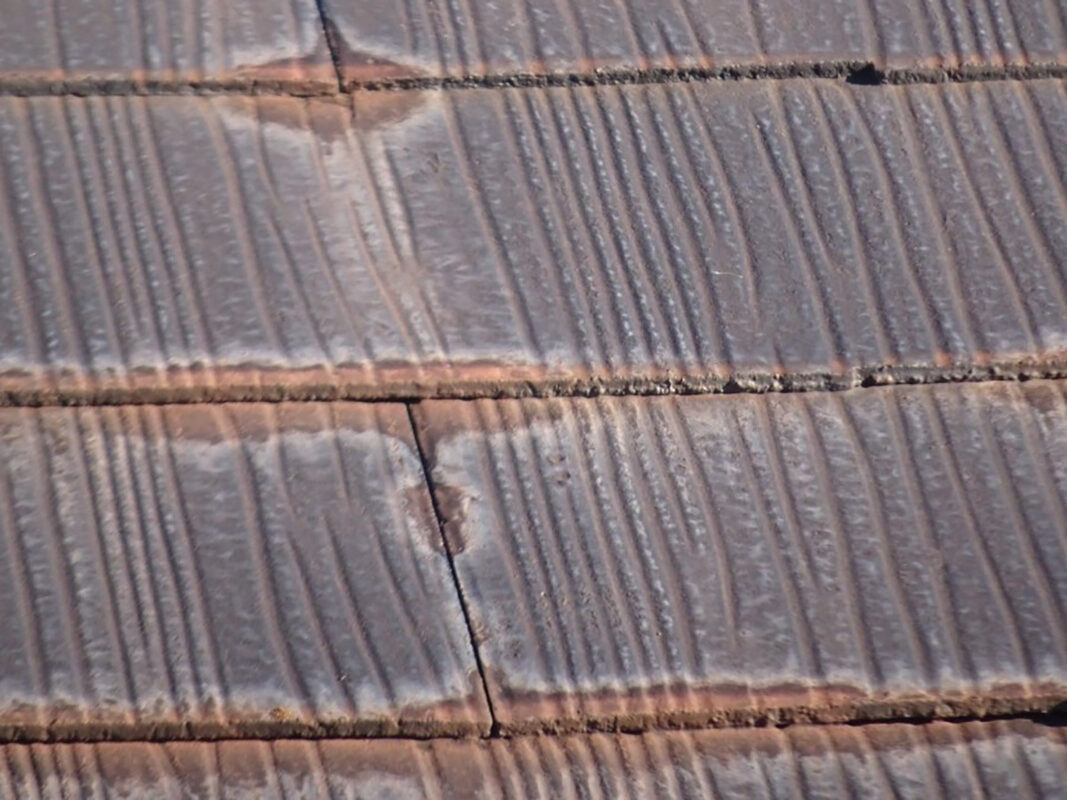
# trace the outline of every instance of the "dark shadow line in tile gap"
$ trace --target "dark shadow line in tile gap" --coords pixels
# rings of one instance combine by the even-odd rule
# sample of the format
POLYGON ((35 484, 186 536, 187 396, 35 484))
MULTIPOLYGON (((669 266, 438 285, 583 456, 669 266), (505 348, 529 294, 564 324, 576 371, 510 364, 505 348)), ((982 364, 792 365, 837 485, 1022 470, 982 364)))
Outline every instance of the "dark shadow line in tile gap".
POLYGON ((408 77, 373 81, 344 81, 338 46, 327 22, 323 27, 339 85, 331 86, 281 81, 205 81, 191 82, 111 80, 64 80, 0 79, 0 96, 129 96, 214 95, 275 95, 299 97, 328 96, 369 92, 486 89, 509 89, 774 80, 832 80, 866 86, 1018 81, 1067 78, 1067 64, 1058 62, 1008 65, 967 65, 955 67, 882 68, 868 61, 837 61, 707 67, 631 69, 611 67, 589 72, 534 73, 519 71, 481 75, 408 77))
POLYGON ((409 402, 406 406, 407 415, 421 465, 425 485, 429 495, 443 548, 447 560, 455 591, 459 601, 483 692, 490 717, 490 738, 499 736, 500 728, 494 708, 493 702, 469 605, 463 590, 455 563, 455 555, 446 534, 445 521, 432 475, 430 463, 428 459, 414 414, 414 404, 409 402))
POLYGON ((370 734, 329 727, 301 728, 286 724, 261 724, 249 729, 216 734, 192 729, 158 729, 137 727, 104 729, 90 726, 83 732, 72 728, 55 735, 26 735, 15 729, 0 731, 0 745, 59 744, 164 744, 173 742, 214 743, 260 741, 409 741, 413 742, 458 741, 478 742, 538 737, 586 736, 596 734, 631 736, 671 732, 680 732, 809 729, 845 726, 859 728, 893 725, 959 724, 981 722, 1027 721, 1049 728, 1067 728, 1067 700, 1044 710, 1020 708, 980 714, 967 712, 935 714, 908 708, 906 704, 897 706, 894 714, 864 716, 842 720, 792 719, 777 722, 767 719, 730 724, 715 723, 695 724, 660 720, 655 723, 620 725, 612 723, 567 726, 568 719, 545 719, 545 728, 536 730, 510 730, 495 723, 490 733, 481 735, 471 732, 428 732, 424 735, 406 733, 370 734))
POLYGON ((282 370, 272 381, 270 374, 261 375, 247 384, 193 387, 55 389, 0 389, 0 407, 147 406, 231 403, 327 402, 347 401, 373 403, 414 403, 426 400, 452 400, 687 395, 756 394, 845 391, 908 385, 926 385, 1067 379, 1067 355, 1031 362, 1001 362, 979 365, 962 364, 948 367, 907 366, 856 368, 842 372, 742 373, 670 377, 574 378, 519 379, 508 381, 418 380, 376 384, 294 384, 282 370))

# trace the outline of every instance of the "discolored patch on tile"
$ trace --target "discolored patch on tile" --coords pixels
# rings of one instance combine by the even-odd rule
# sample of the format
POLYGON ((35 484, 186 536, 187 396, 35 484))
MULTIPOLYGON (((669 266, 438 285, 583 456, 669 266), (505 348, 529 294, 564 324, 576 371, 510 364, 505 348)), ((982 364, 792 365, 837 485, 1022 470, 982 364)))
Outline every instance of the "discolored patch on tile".
POLYGON ((673 799, 717 797, 726 800, 843 797, 890 798, 905 800, 969 797, 1063 797, 1062 777, 1067 769, 1067 743, 1063 729, 1016 721, 987 723, 796 727, 785 729, 653 733, 637 736, 592 735, 494 740, 257 742, 3 746, 0 750, 0 798, 35 797, 47 800, 98 793, 107 797, 178 796, 196 798, 217 796, 322 800, 338 797, 462 800, 470 798, 645 797, 673 799))
POLYGON ((936 74, 939 69, 1058 65, 1067 63, 1067 25, 1062 8, 1029 0, 983 0, 966 4, 953 0, 908 5, 879 0, 863 3, 834 0, 631 0, 612 4, 593 0, 472 0, 464 4, 362 2, 358 0, 323 0, 327 21, 334 30, 345 80, 351 84, 424 76, 443 77, 607 73, 640 70, 762 68, 773 74, 789 74, 813 64, 845 65, 856 62, 936 74))
POLYGON ((433 734, 486 731, 489 723, 484 695, 406 413, 402 406, 343 404, 0 410, 0 609, 0 736, 10 740, 235 736, 433 734))
POLYGON ((371 92, 353 100, 231 97, 187 98, 0 99, 0 394, 25 402, 371 397, 590 389, 719 388, 732 379, 766 389, 784 373, 800 385, 921 377, 928 371, 1067 370, 1066 228, 1067 98, 1059 81, 861 88, 825 80, 530 90, 371 92))
POLYGON ((431 477, 453 555, 498 722, 507 730, 641 729, 647 726, 978 715, 1047 710, 1067 701, 1067 405, 1062 382, 901 387, 834 393, 575 400, 429 401, 416 407, 417 430, 432 466, 431 477))

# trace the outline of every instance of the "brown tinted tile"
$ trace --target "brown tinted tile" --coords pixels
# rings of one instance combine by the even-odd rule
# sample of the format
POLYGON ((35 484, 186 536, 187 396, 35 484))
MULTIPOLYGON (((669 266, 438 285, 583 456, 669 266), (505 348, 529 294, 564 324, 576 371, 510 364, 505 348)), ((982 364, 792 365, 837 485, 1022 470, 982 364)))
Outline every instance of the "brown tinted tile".
POLYGON ((394 405, 264 405, 0 411, 0 730, 5 737, 114 738, 321 733, 427 733, 488 728, 487 713, 470 645, 405 410, 394 405))
POLYGON ((8 90, 50 85, 91 91, 98 83, 186 85, 245 86, 286 84, 295 89, 323 90, 336 87, 336 76, 314 0, 227 0, 221 3, 192 0, 100 0, 43 2, 32 0, 5 0, 0 28, 0 80, 8 90))
POLYGON ((588 0, 472 0, 466 4, 406 3, 370 3, 357 0, 325 0, 326 17, 335 30, 345 79, 351 83, 423 76, 450 77, 502 74, 587 73, 594 70, 717 68, 859 61, 897 68, 1062 64, 1067 58, 1067 30, 1063 8, 1033 0, 935 0, 929 3, 903 4, 887 0, 859 3, 836 0, 629 0, 615 4, 588 0))
POLYGON ((678 380, 702 384, 740 373, 826 373, 1028 360, 1063 364, 1067 319, 1064 285, 1067 97, 1058 81, 869 88, 801 81, 494 91, 369 93, 357 99, 354 114, 337 101, 276 98, 0 99, 0 390, 145 399, 154 395, 367 394, 433 392, 442 387, 494 391, 501 383, 678 380))
POLYGON ((704 722, 988 713, 1053 706, 1067 699, 1067 514, 1067 410, 1063 383, 1034 383, 874 389, 835 393, 536 401, 441 401, 419 404, 416 418, 432 465, 431 475, 487 676, 496 717, 508 729, 640 726, 653 722, 704 722))
POLYGON ((439 798, 525 798, 604 797, 749 799, 853 797, 919 800, 980 796, 999 797, 1063 798, 1062 776, 1067 768, 1067 745, 1061 729, 1020 722, 795 728, 780 730, 652 733, 640 736, 591 735, 486 741, 308 741, 6 746, 0 749, 0 798, 137 797, 145 796, 295 798, 314 800, 338 797, 439 798))

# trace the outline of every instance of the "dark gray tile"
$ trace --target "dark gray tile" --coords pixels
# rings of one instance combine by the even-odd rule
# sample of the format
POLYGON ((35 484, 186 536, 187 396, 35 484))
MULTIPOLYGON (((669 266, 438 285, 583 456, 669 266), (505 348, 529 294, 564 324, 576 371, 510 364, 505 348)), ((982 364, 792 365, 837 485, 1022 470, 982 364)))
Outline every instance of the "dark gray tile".
POLYGON ((179 86, 187 85, 241 87, 286 85, 294 90, 320 91, 336 87, 336 77, 315 0, 230 0, 204 3, 197 0, 100 0, 44 2, 33 0, 5 0, 0 28, 0 79, 6 90, 40 91, 46 87, 90 92, 105 82, 117 88, 150 85, 179 86))
POLYGON ((351 110, 337 101, 282 98, 0 99, 0 391, 118 399, 406 394, 608 382, 620 387, 654 380, 716 386, 737 375, 766 383, 780 372, 851 379, 888 369, 970 368, 1021 361, 1030 369, 1064 365, 1067 338, 1066 261, 1067 96, 1060 81, 870 88, 801 80, 537 90, 366 93, 351 110))
POLYGON ((1062 778, 1067 766, 1067 743, 1061 729, 1019 721, 987 723, 796 727, 786 729, 651 733, 640 736, 587 735, 496 740, 257 742, 3 746, 0 750, 0 797, 50 800, 81 795, 108 798, 149 796, 295 798, 318 800, 339 797, 394 798, 555 798, 564 797, 719 798, 726 800, 850 797, 926 800, 930 798, 997 797, 1065 798, 1062 778))
POLYGON ((513 730, 647 725, 650 721, 685 722, 870 718, 901 715, 974 714, 1048 708, 1067 699, 1067 410, 1063 383, 1036 382, 887 388, 835 393, 573 400, 431 401, 417 406, 418 430, 432 464, 431 475, 499 722, 513 730))
POLYGON ((0 609, 0 728, 5 738, 148 738, 193 735, 255 735, 437 733, 488 729, 488 715, 468 636, 404 408, 396 405, 282 405, 0 410, 0 609))
POLYGON ((363 2, 359 0, 324 0, 327 18, 335 32, 345 79, 351 83, 415 77, 443 77, 689 68, 759 67, 834 62, 871 62, 884 67, 921 69, 1063 64, 1067 57, 1067 15, 1062 6, 1030 0, 945 0, 906 4, 885 0, 860 3, 837 0, 633 0, 613 4, 591 0, 474 0, 461 4, 363 2))

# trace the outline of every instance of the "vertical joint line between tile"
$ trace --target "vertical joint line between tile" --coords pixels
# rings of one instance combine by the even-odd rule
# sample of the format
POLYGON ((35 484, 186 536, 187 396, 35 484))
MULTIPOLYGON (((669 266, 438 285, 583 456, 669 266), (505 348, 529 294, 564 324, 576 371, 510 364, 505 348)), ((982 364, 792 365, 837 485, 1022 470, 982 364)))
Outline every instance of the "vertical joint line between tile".
POLYGON ((333 66, 339 92, 344 93, 345 89, 341 61, 339 45, 339 39, 336 28, 329 20, 325 6, 326 0, 315 0, 320 23, 333 66))
POLYGON ((497 738, 500 733, 500 727, 494 707, 478 641, 476 637, 472 618, 455 563, 455 557, 451 550, 444 528, 445 520, 440 508, 428 460, 414 415, 414 408, 419 401, 405 403, 406 410, 433 510, 438 529, 466 626, 476 665, 486 701, 491 723, 489 738, 497 738))

